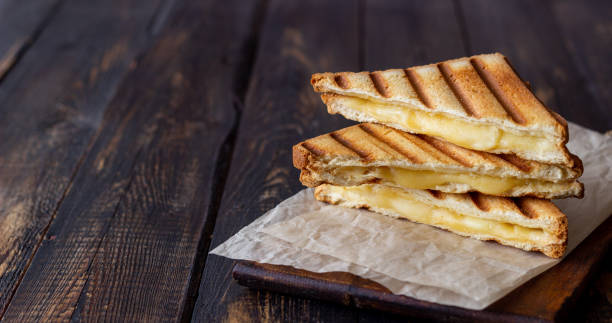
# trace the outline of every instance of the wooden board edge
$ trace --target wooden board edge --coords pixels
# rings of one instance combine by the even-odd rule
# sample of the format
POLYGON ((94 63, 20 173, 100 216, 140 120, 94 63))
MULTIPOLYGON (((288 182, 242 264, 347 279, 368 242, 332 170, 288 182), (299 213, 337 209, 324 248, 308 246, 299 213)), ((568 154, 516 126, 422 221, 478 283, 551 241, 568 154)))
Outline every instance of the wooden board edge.
POLYGON ((254 289, 261 289, 308 298, 314 298, 359 308, 379 310, 407 316, 430 319, 447 319, 476 320, 490 322, 552 322, 562 320, 564 315, 568 314, 581 295, 589 281, 591 281, 599 264, 609 249, 612 238, 612 216, 605 221, 578 246, 566 259, 579 256, 578 249, 594 249, 592 256, 595 260, 585 265, 589 267, 588 273, 576 287, 569 297, 563 300, 561 307, 554 310, 551 315, 535 316, 514 313, 505 310, 499 306, 500 302, 509 297, 528 293, 528 289, 545 276, 548 271, 534 278, 516 290, 484 310, 480 311, 422 301, 410 297, 393 294, 381 285, 369 280, 344 272, 315 273, 287 266, 266 264, 249 261, 237 261, 233 269, 232 274, 239 284, 254 289))
POLYGON ((311 298, 338 303, 358 308, 378 310, 406 316, 427 319, 446 319, 450 318, 488 322, 550 322, 549 320, 507 313, 498 313, 486 311, 477 311, 418 300, 410 297, 392 294, 383 287, 371 281, 367 281, 366 285, 374 284, 380 287, 375 289, 368 288, 342 282, 329 282, 329 280, 335 280, 332 276, 337 274, 350 275, 352 280, 357 281, 366 280, 352 274, 335 272, 327 273, 313 273, 287 266, 263 264, 249 261, 238 261, 234 266, 232 274, 239 284, 254 289, 260 289, 307 298, 311 298))

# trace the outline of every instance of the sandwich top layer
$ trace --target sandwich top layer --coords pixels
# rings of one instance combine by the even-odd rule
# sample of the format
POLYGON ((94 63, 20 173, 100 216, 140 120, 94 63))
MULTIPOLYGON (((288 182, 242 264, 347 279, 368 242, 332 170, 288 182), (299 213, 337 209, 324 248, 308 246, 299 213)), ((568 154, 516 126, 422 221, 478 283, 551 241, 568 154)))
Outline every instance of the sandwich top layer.
POLYGON ((530 198, 510 199, 474 193, 468 194, 448 194, 432 191, 399 189, 377 184, 368 184, 364 185, 345 187, 329 185, 320 185, 315 191, 315 197, 319 200, 348 207, 367 208, 380 213, 442 228, 462 235, 484 240, 494 240, 500 243, 531 251, 540 251, 551 257, 558 258, 563 255, 567 242, 567 220, 564 214, 549 201, 530 198))
MULTIPOLYGON (((452 60, 440 63, 406 69, 394 69, 385 71, 353 73, 349 72, 313 74, 311 81, 315 91, 345 97, 357 98, 361 101, 327 102, 331 113, 342 113, 347 118, 363 122, 377 121, 406 131, 435 135, 465 147, 493 152, 515 152, 526 158, 557 163, 570 163, 571 157, 563 145, 568 139, 566 121, 541 103, 514 71, 503 55, 496 53, 452 60), (422 113, 437 115, 437 120, 462 120, 453 130, 442 126, 437 133, 427 132, 437 124, 427 126, 422 113), (483 141, 475 140, 452 131, 459 127, 468 132, 467 124, 479 125, 480 132, 474 131, 472 137, 478 137, 483 141), (514 147, 511 141, 520 145, 523 140, 532 138, 539 142, 535 147, 541 151, 529 154, 530 143, 525 143, 526 147, 514 147), (504 132, 485 138, 479 137, 487 125, 504 132), (408 115, 410 111, 422 111, 421 115, 408 115), (408 118, 403 115, 422 122, 405 122, 408 118)), ((330 98, 323 96, 326 102, 330 98)), ((445 121, 444 126, 451 124, 445 121)))

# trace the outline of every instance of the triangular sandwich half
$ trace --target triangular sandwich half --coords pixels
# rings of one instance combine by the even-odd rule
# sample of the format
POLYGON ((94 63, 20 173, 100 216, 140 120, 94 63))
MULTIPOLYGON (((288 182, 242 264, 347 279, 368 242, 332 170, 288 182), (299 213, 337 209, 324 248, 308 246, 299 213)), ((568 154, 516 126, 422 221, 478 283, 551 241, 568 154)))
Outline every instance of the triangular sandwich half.
POLYGON ((364 208, 387 215, 430 225, 450 231, 457 234, 483 240, 493 240, 499 243, 529 251, 538 251, 550 257, 559 258, 564 254, 567 243, 567 218, 554 204, 547 200, 534 198, 505 198, 474 193, 464 194, 450 194, 433 191, 396 188, 378 184, 368 184, 344 187, 324 184, 316 188, 315 196, 318 200, 347 207, 364 208))
POLYGON ((567 123, 562 117, 545 107, 516 73, 503 55, 497 53, 456 59, 434 64, 403 69, 392 69, 384 71, 352 73, 348 72, 314 74, 311 79, 314 90, 320 93, 331 114, 338 113, 349 119, 361 122, 372 122, 381 123, 408 132, 434 136, 466 148, 494 153, 511 153, 525 159, 565 165, 571 167, 574 160, 565 147, 568 138, 567 123))
POLYGON ((582 173, 582 163, 578 157, 572 155, 574 167, 546 164, 521 159, 513 155, 499 155, 466 149, 445 141, 426 135, 415 135, 378 124, 363 123, 313 138, 293 146, 293 162, 295 167, 301 170, 300 181, 306 186, 315 187, 321 184, 330 184, 348 186, 370 183, 379 183, 403 188, 430 189, 453 193, 463 193, 471 191, 478 191, 485 194, 514 197, 529 196, 544 198, 583 197, 583 185, 576 180, 582 173))

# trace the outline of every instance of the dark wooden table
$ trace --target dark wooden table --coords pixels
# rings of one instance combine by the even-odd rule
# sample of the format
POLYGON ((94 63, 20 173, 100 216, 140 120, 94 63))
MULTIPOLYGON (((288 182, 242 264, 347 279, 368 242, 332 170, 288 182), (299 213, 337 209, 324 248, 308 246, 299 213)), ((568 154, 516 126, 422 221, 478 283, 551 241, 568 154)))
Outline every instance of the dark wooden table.
MULTIPOLYGON (((76 321, 288 321, 366 322, 401 321, 397 316, 241 287, 230 278, 233 261, 206 254, 264 212, 302 188, 291 164, 291 146, 301 140, 351 124, 337 116, 329 116, 308 83, 311 72, 403 67, 484 52, 499 51, 507 55, 542 100, 570 120, 602 132, 612 128, 612 1, 492 1, 488 0, 442 1, 379 1, 105 0, 4 0, 0 2, 0 317, 7 322, 76 321)), ((585 294, 574 315, 582 320, 612 320, 612 261, 607 261, 585 294)))

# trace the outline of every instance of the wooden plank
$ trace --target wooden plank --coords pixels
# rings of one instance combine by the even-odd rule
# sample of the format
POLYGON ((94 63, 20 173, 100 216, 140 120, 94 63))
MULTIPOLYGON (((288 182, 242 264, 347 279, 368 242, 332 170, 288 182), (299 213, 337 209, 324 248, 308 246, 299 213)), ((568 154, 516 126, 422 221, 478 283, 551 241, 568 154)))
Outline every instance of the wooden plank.
POLYGON ((414 1, 388 0, 380 1, 370 0, 365 2, 364 15, 364 61, 366 70, 383 70, 391 68, 403 68, 431 63, 464 56, 468 53, 466 53, 459 24, 456 18, 455 9, 451 0, 437 1, 414 1))
MULTIPOLYGON (((382 70, 392 68, 402 68, 455 58, 467 55, 466 48, 462 38, 461 28, 455 13, 455 7, 452 1, 418 1, 388 0, 380 1, 371 0, 365 1, 364 14, 364 69, 369 70, 382 70)), ((405 317, 396 317, 391 313, 364 309, 359 311, 359 322, 403 321, 405 317)))
POLYGON ((3 80, 0 89, 0 193, 0 316, 4 311, 32 256, 44 235, 80 161, 100 123, 103 112, 121 79, 133 63, 133 59, 148 43, 151 36, 148 26, 155 21, 159 1, 75 1, 64 4, 19 62, 3 80))
POLYGON ((588 89, 584 77, 580 74, 564 44, 560 31, 552 16, 552 11, 546 1, 513 0, 494 3, 486 0, 459 1, 464 16, 466 31, 473 54, 499 51, 507 55, 523 79, 531 83, 537 96, 549 106, 567 119, 599 131, 609 130, 612 120, 607 117, 607 106, 600 106, 592 93, 588 89))
POLYGON ((242 284, 249 287, 266 289, 308 297, 314 297, 357 307, 375 309, 413 317, 449 321, 526 322, 549 322, 558 321, 571 311, 571 307, 597 266, 607 253, 612 242, 612 216, 592 234, 558 265, 536 277, 503 298, 482 311, 476 311, 426 302, 403 296, 394 295, 380 284, 346 273, 313 273, 289 267, 249 262, 240 262, 234 267, 233 276, 242 284))
POLYGON ((521 315, 529 315, 558 321, 570 314, 575 301, 581 296, 590 279, 596 272, 597 266, 607 254, 608 249, 612 242, 612 216, 605 221, 569 255, 559 264, 536 278, 531 280, 504 298, 492 305, 490 309, 496 311, 507 311, 511 308, 513 313, 521 315))
POLYGON ((81 321, 179 321, 185 311, 192 311, 188 303, 192 274, 202 269, 193 267, 198 255, 198 245, 207 221, 216 171, 216 161, 223 143, 234 124, 235 89, 245 74, 243 56, 255 3, 235 1, 188 1, 183 4, 153 47, 126 78, 106 112, 101 128, 39 250, 35 256, 4 317, 10 321, 62 321, 70 319, 81 321))
POLYGON ((571 312, 567 318, 566 322, 612 322, 612 289, 612 248, 608 248, 607 256, 604 256, 603 262, 600 266, 600 271, 594 275, 594 277, 574 306, 575 310, 571 312))
MULTIPOLYGON (((605 0, 587 1, 566 0, 562 1, 552 1, 551 5, 566 46, 571 54, 574 63, 580 72, 592 96, 597 99, 600 115, 609 115, 612 104, 612 66, 609 61, 612 56, 612 2, 605 0)), ((612 118, 606 118, 605 128, 599 129, 604 131, 612 129, 612 118)))
MULTIPOLYGON (((328 115, 318 96, 314 94, 309 82, 311 73, 322 71, 358 70, 358 2, 316 1, 279 1, 270 2, 262 29, 256 63, 239 129, 236 147, 213 235, 212 246, 216 246, 284 199, 303 187, 298 180, 298 171, 292 168, 291 146, 303 139, 342 127, 350 123, 341 117, 328 115)), ((231 269, 234 261, 214 256, 207 259, 193 317, 196 322, 227 321, 233 322, 252 321, 322 321, 339 322, 355 320, 354 311, 337 305, 260 291, 250 291, 236 285, 231 278, 231 269)))
POLYGON ((4 78, 5 74, 15 65, 19 58, 36 39, 55 13, 60 3, 60 0, 23 1, 17 0, 5 0, 0 3, 0 81, 4 78))

